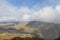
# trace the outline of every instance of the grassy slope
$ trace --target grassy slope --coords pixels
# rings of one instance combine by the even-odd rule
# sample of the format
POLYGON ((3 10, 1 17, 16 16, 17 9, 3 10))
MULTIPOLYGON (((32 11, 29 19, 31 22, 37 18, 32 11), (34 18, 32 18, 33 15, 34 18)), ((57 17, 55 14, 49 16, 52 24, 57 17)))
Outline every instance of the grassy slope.
MULTIPOLYGON (((14 37, 22 37, 20 38, 32 37, 32 35, 30 34, 18 34, 5 32, 5 33, 0 34, 0 40, 6 39, 10 39, 14 37)), ((26 27, 27 23, 25 22, 14 26, 9 27, 15 29, 17 30, 22 29, 23 29, 26 27)), ((1 26, 5 26, 7 25, 3 25, 1 26)), ((27 29, 25 29, 25 30, 26 30, 27 29)))
POLYGON ((23 22, 23 23, 10 27, 13 28, 17 30, 25 28, 28 23, 27 22, 23 22))
POLYGON ((0 40, 6 39, 10 39, 16 37, 24 38, 29 37, 31 38, 33 36, 30 34, 21 34, 9 33, 3 33, 1 34, 0 35, 0 40))
MULTIPOLYGON (((0 34, 0 40, 6 39, 10 39, 14 37, 22 37, 20 38, 32 37, 32 35, 30 34, 17 34, 13 33, 15 34, 9 33, 2 33, 4 34, 0 34)), ((22 29, 24 29, 25 32, 34 32, 34 29, 32 29, 26 26, 28 23, 29 22, 23 22, 23 23, 13 26, 9 27, 17 30, 22 29)))

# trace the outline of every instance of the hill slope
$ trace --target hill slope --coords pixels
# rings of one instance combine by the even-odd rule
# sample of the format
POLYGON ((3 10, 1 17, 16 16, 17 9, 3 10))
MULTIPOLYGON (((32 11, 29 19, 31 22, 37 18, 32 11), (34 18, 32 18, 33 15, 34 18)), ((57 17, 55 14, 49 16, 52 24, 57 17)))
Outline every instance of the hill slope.
POLYGON ((37 36, 41 35, 39 36, 47 39, 53 39, 59 37, 58 28, 60 27, 56 28, 58 25, 54 23, 49 23, 37 21, 30 21, 28 22, 24 22, 20 24, 13 26, 11 27, 14 29, 18 30, 22 30, 24 32, 29 33, 36 36, 39 35, 37 36))
POLYGON ((23 22, 19 24, 12 26, 6 29, 7 30, 9 31, 7 32, 13 32, 15 35, 15 33, 19 33, 20 35, 21 31, 23 35, 24 33, 27 34, 31 34, 33 38, 34 37, 38 37, 38 36, 43 38, 46 39, 55 39, 59 37, 60 35, 60 27, 59 29, 60 25, 60 24, 50 23, 37 21, 31 21, 27 22, 23 22))

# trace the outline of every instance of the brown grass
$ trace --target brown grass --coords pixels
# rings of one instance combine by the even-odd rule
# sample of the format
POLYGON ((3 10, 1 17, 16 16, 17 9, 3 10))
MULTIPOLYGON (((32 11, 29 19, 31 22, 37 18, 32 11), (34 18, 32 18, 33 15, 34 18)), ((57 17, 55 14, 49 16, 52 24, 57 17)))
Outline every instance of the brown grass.
POLYGON ((10 27, 13 28, 17 30, 25 28, 28 23, 29 22, 23 22, 23 23, 10 27))
POLYGON ((10 39, 16 37, 24 38, 28 37, 31 38, 33 36, 30 34, 20 34, 8 33, 3 33, 1 34, 0 35, 0 40, 6 39, 10 39))

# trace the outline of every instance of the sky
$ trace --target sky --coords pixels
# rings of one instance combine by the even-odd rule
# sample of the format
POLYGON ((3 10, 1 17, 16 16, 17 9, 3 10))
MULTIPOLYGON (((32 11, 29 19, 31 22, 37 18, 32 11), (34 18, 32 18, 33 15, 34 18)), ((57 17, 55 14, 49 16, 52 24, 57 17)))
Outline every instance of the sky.
POLYGON ((30 20, 35 21, 35 20, 38 21, 49 22, 53 22, 60 23, 60 0, 0 0, 0 22, 3 21, 15 20, 16 21, 32 21, 30 20))

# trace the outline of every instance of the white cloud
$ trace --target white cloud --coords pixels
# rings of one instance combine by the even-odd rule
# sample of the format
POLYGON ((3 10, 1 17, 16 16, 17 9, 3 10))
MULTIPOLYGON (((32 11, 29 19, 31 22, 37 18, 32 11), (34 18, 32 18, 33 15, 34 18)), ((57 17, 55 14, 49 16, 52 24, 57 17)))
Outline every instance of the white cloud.
POLYGON ((60 5, 57 5, 56 7, 56 11, 60 13, 60 5))
POLYGON ((29 20, 31 16, 26 14, 24 16, 23 14, 23 19, 24 21, 28 21, 29 20))
POLYGON ((53 21, 55 19, 56 15, 55 10, 51 7, 47 6, 49 7, 45 7, 39 10, 32 15, 32 17, 33 21, 35 17, 35 21, 37 19, 41 21, 48 21, 46 22, 51 21, 53 21))
POLYGON ((21 16, 22 18, 22 16, 27 14, 27 15, 31 13, 31 11, 28 7, 24 6, 22 7, 20 7, 17 12, 17 13, 19 17, 21 16))
POLYGON ((12 17, 2 16, 4 17, 0 17, 0 22, 6 21, 10 20, 8 21, 12 20, 17 21, 17 17, 12 17))
POLYGON ((5 1, 1 1, 0 6, 1 4, 0 9, 0 21, 13 20, 13 19, 17 20, 21 20, 19 21, 28 19, 28 15, 25 15, 30 13, 30 9, 29 8, 25 6, 21 7, 18 9, 17 7, 13 6, 7 2, 5 1), (23 17, 23 15, 24 15, 24 16, 23 17))
POLYGON ((36 8, 35 10, 34 6, 30 9, 29 7, 25 6, 23 6, 18 9, 17 7, 13 6, 7 2, 3 0, 3 1, 0 0, 1 1, 0 4, 0 21, 15 20, 25 21, 32 20, 37 20, 49 22, 60 22, 60 5, 56 5, 54 8, 51 6, 45 6, 41 8, 37 7, 37 4, 36 6, 35 4, 36 8))
POLYGON ((55 7, 50 6, 46 6, 37 11, 34 12, 34 15, 33 13, 31 17, 33 21, 34 20, 35 20, 47 22, 53 22, 60 23, 60 5, 56 5, 55 7))

